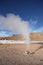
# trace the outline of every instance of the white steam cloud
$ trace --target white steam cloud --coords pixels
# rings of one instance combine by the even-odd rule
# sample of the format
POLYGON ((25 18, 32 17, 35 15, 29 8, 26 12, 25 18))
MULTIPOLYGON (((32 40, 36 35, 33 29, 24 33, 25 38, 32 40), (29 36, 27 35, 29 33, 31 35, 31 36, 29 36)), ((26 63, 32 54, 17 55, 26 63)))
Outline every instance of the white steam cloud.
MULTIPOLYGON (((3 22, 3 26, 4 26, 8 29, 14 32, 15 31, 20 32, 18 33, 22 34, 23 38, 27 41, 29 40, 29 22, 27 21, 22 20, 20 16, 12 14, 7 14, 6 17, 2 16, 0 16, 0 21, 3 22)), ((2 27, 2 29, 3 29, 3 28, 2 27)))

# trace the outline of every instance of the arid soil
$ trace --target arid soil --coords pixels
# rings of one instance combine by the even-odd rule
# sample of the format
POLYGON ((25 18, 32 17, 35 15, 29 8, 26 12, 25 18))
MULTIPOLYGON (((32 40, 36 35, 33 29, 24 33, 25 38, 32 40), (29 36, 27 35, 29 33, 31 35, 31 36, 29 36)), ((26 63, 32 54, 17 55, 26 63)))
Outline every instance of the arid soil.
POLYGON ((37 33, 39 32, 35 33, 30 33, 30 40, 37 41, 43 41, 43 33, 37 33))
POLYGON ((24 44, 7 44, 9 45, 5 44, 6 45, 1 44, 0 47, 0 65, 43 65, 43 44, 39 43, 41 44, 29 44, 31 45, 27 44, 28 45, 24 44), (30 51, 31 51, 31 52, 30 53, 30 51))
MULTIPOLYGON (((43 43, 31 44, 4 44, 4 45, 0 43, 0 65, 43 65, 43 43)), ((43 33, 31 33, 30 36, 30 40, 35 41, 43 41, 43 33)), ((14 36, 4 37, 0 37, 0 40, 6 40, 4 39, 9 40, 22 40, 22 36, 20 35, 12 35, 14 36)))
MULTIPOLYGON (((30 38, 29 36, 30 40, 35 41, 43 41, 43 33, 30 33, 30 38)), ((23 40, 23 39, 22 35, 18 34, 16 35, 5 37, 0 37, 0 40, 6 40, 4 39, 9 40, 23 40)))

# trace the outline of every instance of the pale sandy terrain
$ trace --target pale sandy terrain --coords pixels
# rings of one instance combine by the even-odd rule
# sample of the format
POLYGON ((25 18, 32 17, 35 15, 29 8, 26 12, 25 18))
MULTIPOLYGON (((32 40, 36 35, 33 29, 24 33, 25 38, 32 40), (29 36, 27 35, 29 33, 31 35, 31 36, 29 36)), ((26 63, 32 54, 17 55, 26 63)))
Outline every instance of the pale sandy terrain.
POLYGON ((0 45, 0 65, 43 65, 43 44, 31 44, 29 48, 29 45, 26 45, 26 44, 8 44, 8 45, 0 45), (29 53, 29 51, 32 51, 33 53, 29 53), (30 48, 30 49, 29 49, 30 48))

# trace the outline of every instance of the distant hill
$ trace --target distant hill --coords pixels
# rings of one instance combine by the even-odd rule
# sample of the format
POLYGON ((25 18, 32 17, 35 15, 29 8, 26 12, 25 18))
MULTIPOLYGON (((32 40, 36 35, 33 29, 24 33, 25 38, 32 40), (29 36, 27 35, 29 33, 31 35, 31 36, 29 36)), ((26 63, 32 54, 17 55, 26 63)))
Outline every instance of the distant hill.
MULTIPOLYGON (((30 33, 30 40, 39 41, 43 41, 43 33, 30 33)), ((5 39, 8 40, 23 40, 21 35, 19 34, 15 35, 14 35, 6 37, 0 37, 0 40, 4 39, 3 40, 5 39)))
POLYGON ((31 33, 30 35, 30 39, 36 41, 43 41, 43 33, 31 33))

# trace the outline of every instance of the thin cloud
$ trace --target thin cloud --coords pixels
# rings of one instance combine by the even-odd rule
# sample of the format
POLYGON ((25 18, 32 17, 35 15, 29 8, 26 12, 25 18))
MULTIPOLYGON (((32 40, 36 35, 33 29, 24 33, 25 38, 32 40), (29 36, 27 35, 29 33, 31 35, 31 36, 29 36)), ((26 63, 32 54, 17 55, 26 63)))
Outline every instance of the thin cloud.
POLYGON ((8 34, 4 31, 0 31, 0 37, 9 36, 9 34, 8 34))
POLYGON ((43 32, 43 26, 42 26, 37 29, 32 32, 43 32))
POLYGON ((36 25, 38 22, 38 20, 34 20, 30 19, 29 23, 30 21, 30 25, 36 25))

